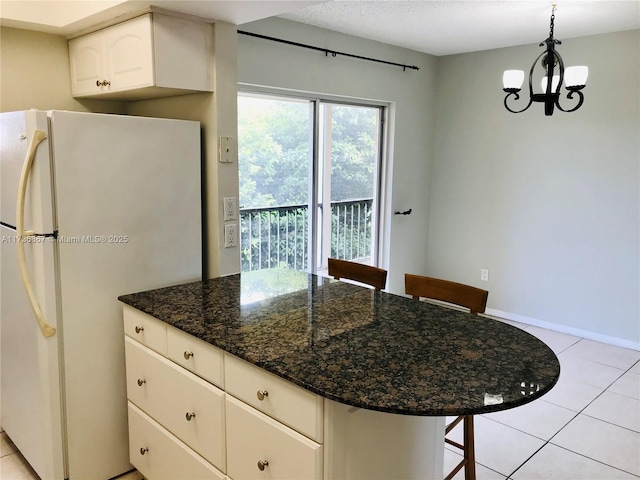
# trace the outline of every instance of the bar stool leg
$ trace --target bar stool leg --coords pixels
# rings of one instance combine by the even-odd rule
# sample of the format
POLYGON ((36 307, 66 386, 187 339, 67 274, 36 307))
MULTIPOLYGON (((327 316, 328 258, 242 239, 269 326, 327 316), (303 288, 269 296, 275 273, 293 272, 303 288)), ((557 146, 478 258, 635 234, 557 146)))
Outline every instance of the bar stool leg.
POLYGON ((465 465, 465 480, 476 480, 475 461, 474 436, 474 422, 473 415, 468 415, 464 417, 463 427, 464 445, 464 456, 466 460, 465 465))

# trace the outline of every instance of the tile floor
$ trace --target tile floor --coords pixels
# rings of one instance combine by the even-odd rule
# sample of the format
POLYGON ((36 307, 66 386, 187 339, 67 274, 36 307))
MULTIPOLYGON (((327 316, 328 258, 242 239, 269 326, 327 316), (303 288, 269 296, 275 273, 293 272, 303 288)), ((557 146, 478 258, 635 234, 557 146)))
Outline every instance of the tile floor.
MULTIPOLYGON (((542 339, 557 354, 561 364, 561 377, 554 389, 539 400, 512 410, 477 416, 475 421, 477 480, 536 480, 540 479, 585 480, 640 479, 640 352, 535 327, 509 322, 542 339)), ((38 478, 3 432, 1 438, 0 476, 4 480, 33 480, 38 478)), ((460 454, 448 447, 445 453, 445 469, 450 469, 460 454)), ((462 470, 455 478, 464 479, 462 470)), ((127 480, 140 478, 129 476, 127 480)))

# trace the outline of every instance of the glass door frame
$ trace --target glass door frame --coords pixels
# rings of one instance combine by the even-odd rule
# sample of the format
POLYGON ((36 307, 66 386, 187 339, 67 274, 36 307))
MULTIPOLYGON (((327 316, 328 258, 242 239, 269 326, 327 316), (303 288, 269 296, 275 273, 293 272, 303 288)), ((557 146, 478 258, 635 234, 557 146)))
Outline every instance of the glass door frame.
MULTIPOLYGON (((387 217, 384 212, 388 209, 387 201, 389 197, 387 193, 388 161, 386 154, 389 142, 388 117, 391 108, 391 104, 379 101, 369 101, 365 99, 313 95, 302 92, 289 92, 278 89, 239 84, 237 95, 254 95, 294 101, 308 101, 312 110, 311 142, 308 197, 309 213, 309 241, 308 245, 309 273, 316 274, 320 271, 326 271, 326 265, 318 265, 320 245, 324 237, 321 229, 317 228, 320 208, 318 179, 320 160, 320 146, 321 104, 374 108, 379 109, 379 117, 377 151, 377 160, 374 177, 374 212, 375 216, 372 223, 371 244, 371 256, 373 265, 384 268, 384 249, 385 237, 388 230, 387 217)), ((329 255, 323 254, 323 263, 329 255)), ((329 252, 331 239, 329 235, 329 252)))

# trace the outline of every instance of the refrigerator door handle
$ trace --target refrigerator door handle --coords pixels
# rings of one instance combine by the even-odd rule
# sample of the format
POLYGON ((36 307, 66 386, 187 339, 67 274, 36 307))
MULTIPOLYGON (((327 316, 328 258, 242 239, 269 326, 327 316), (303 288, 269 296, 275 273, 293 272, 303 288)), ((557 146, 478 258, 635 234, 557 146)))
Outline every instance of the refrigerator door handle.
POLYGON ((18 260, 23 284, 31 306, 43 335, 48 338, 55 334, 56 329, 47 323, 45 319, 32 287, 27 268, 23 237, 34 236, 33 232, 24 230, 24 208, 27 184, 38 145, 48 137, 44 131, 35 129, 30 141, 27 153, 21 174, 18 191, 16 213, 16 233, 18 238, 16 243, 18 260))

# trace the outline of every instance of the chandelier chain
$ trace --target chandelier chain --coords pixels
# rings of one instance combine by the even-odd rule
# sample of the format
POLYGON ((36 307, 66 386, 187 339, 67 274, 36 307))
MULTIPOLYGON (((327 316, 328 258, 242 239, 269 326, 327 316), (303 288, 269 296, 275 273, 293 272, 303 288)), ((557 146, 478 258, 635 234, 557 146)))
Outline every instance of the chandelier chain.
POLYGON ((550 20, 550 27, 549 38, 553 39, 554 31, 555 9, 556 11, 557 5, 558 4, 553 4, 552 7, 552 14, 550 20))

